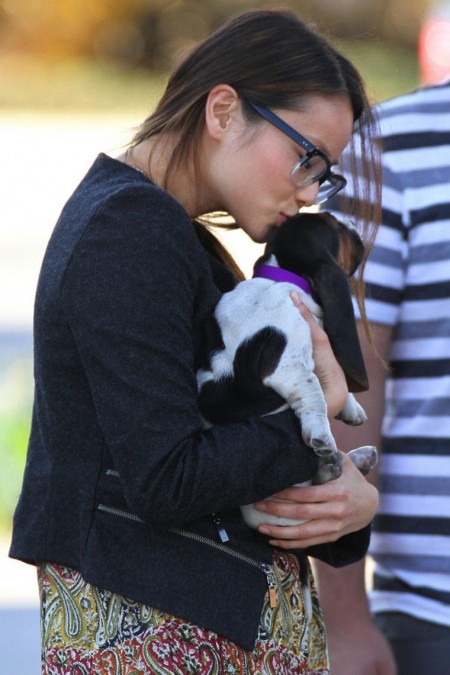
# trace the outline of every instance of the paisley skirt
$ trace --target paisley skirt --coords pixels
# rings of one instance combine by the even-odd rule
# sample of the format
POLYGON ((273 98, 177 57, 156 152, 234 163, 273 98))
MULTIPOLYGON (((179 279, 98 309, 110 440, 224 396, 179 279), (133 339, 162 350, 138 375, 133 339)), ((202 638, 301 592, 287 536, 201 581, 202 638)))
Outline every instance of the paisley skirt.
POLYGON ((136 675, 140 674, 181 675, 189 674, 212 675, 228 674, 241 675, 291 675, 295 674, 328 675, 328 661, 323 620, 311 576, 312 611, 306 621, 297 558, 291 554, 274 550, 273 570, 278 590, 278 603, 271 609, 268 594, 265 600, 256 644, 251 652, 217 634, 183 619, 172 616, 85 582, 78 572, 67 567, 46 563, 37 566, 41 603, 42 675, 136 675))

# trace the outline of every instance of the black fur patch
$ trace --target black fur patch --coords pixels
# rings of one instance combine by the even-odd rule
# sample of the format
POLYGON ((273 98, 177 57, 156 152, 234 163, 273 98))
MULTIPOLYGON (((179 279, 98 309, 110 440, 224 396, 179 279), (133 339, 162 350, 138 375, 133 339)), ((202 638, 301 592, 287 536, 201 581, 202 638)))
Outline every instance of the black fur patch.
POLYGON ((234 374, 217 381, 206 382, 202 387, 199 394, 199 401, 200 409, 204 418, 213 424, 242 420, 255 415, 262 415, 271 412, 284 404, 285 400, 272 389, 264 385, 262 380, 274 371, 286 346, 286 338, 283 333, 272 327, 266 327, 240 346, 235 354, 234 365, 234 374))

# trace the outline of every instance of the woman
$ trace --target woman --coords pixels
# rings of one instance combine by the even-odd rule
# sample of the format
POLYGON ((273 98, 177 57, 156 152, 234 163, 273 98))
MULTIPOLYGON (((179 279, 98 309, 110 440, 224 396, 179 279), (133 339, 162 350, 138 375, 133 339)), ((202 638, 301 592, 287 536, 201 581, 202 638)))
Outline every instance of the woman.
MULTIPOLYGON (((11 556, 38 565, 43 631, 43 672, 152 672, 327 673, 324 628, 314 592, 312 614, 305 609, 301 582, 307 563, 303 551, 338 566, 363 557, 368 544, 368 525, 376 509, 376 492, 346 460, 343 477, 331 484, 302 490, 288 486, 310 479, 317 467, 314 453, 302 443, 298 422, 290 411, 204 430, 198 410, 195 373, 201 356, 202 326, 222 293, 235 285, 234 265, 196 218, 208 213, 226 211, 254 241, 261 242, 289 216, 342 188, 343 180, 330 170, 369 109, 360 79, 352 66, 290 12, 254 11, 234 19, 197 46, 175 71, 157 109, 143 124, 127 153, 116 159, 101 154, 66 205, 50 240, 39 280, 35 312, 35 406, 23 488, 15 516, 11 556), (260 509, 311 520, 298 527, 247 529, 237 507, 278 493, 293 500, 293 504, 261 503, 260 509), (275 112, 291 131, 263 118, 267 110, 275 112)), ((348 392, 325 335, 302 307, 313 332, 317 369, 332 417, 339 411, 348 392)))

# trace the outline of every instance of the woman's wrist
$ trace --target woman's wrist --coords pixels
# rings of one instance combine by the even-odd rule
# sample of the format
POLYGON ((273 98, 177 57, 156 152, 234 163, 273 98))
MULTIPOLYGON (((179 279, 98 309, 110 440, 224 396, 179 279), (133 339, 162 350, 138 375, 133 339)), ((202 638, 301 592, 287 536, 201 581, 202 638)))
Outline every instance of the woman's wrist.
POLYGON ((345 378, 340 368, 336 373, 332 383, 330 384, 322 382, 318 373, 318 377, 322 387, 325 400, 327 405, 328 417, 331 418, 335 418, 345 405, 348 394, 348 390, 345 378))

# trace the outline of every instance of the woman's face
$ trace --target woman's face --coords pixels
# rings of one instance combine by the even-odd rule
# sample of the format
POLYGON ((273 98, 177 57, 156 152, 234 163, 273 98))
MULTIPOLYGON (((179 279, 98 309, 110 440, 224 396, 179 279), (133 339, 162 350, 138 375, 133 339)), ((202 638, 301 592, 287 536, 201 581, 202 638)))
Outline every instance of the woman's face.
MULTIPOLYGON (((257 125, 244 119, 240 106, 239 110, 233 118, 223 142, 217 149, 209 165, 208 179, 209 200, 215 210, 223 210, 231 214, 242 229, 256 242, 265 242, 272 228, 279 226, 285 219, 296 214, 300 208, 315 204, 319 186, 317 182, 302 188, 297 187, 291 182, 290 174, 294 165, 305 153, 300 146, 270 122, 263 120, 257 125)), ((331 164, 335 164, 351 137, 353 126, 353 114, 349 100, 341 96, 314 95, 308 96, 300 111, 277 109, 273 110, 281 119, 327 155, 331 164)))

